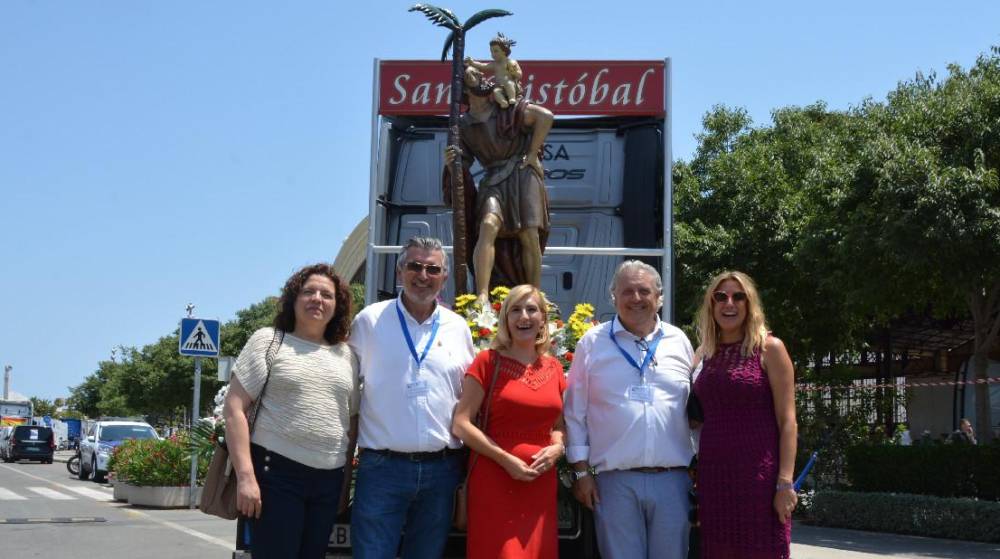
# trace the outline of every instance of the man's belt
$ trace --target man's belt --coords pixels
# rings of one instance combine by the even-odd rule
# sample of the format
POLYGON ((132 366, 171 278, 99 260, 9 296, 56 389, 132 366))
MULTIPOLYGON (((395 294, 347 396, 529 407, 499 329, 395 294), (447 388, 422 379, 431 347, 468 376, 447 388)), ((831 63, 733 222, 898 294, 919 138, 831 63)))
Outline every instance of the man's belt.
POLYGON ((463 453, 466 449, 462 448, 454 449, 445 447, 443 450, 422 452, 401 452, 388 449, 379 449, 361 448, 361 454, 370 453, 390 457, 403 459, 414 462, 418 462, 438 460, 463 453))
POLYGON ((641 467, 629 468, 624 471, 644 473, 660 473, 672 471, 684 471, 688 470, 688 466, 674 466, 670 467, 641 467))

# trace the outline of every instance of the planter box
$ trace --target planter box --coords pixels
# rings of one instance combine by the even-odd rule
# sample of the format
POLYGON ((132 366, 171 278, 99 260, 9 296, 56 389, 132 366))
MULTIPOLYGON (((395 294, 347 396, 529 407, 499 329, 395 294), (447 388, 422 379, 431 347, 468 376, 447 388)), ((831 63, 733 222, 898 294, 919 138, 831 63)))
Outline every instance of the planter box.
MULTIPOLYGON (((190 488, 186 486, 130 486, 128 493, 128 500, 130 505, 161 508, 173 508, 188 507, 190 503, 190 488)), ((201 487, 197 487, 195 494, 195 503, 200 500, 201 487)))
POLYGON ((113 486, 113 497, 115 501, 121 502, 125 502, 129 500, 129 495, 131 490, 136 487, 125 482, 116 481, 113 486))

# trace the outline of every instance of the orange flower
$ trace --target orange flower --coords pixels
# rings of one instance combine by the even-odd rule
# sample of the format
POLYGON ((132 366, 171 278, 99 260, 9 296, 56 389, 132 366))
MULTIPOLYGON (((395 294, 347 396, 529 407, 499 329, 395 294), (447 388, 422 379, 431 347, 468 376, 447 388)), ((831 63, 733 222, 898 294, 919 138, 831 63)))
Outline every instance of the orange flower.
POLYGON ((565 359, 569 362, 572 362, 574 357, 573 352, 567 351, 564 355, 565 359))
POLYGON ((557 329, 558 328, 562 328, 564 325, 563 321, 560 319, 558 319, 555 321, 557 329))

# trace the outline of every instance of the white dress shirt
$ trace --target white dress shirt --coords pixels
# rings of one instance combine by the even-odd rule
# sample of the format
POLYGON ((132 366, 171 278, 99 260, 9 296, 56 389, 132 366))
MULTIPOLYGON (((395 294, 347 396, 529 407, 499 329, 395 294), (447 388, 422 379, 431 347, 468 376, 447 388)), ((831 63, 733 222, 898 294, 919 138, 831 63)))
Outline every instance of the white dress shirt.
POLYGON ((596 471, 621 470, 639 467, 666 467, 687 466, 695 452, 686 414, 686 405, 691 386, 692 345, 680 329, 661 321, 656 329, 643 339, 650 348, 657 336, 662 334, 662 338, 645 372, 645 384, 649 386, 649 403, 629 398, 642 383, 638 369, 627 361, 608 333, 612 331, 618 344, 639 365, 645 356, 640 347, 640 338, 627 331, 616 318, 592 328, 578 343, 569 372, 564 408, 568 439, 567 457, 570 462, 588 461, 596 471))
POLYGON ((418 323, 400 302, 398 306, 402 313, 418 356, 422 353, 430 338, 435 317, 439 322, 438 332, 419 369, 411 354, 397 314, 397 298, 368 306, 358 313, 353 323, 349 343, 360 360, 362 386, 358 445, 363 448, 392 450, 402 452, 424 452, 461 447, 461 442, 451 434, 452 415, 461 393, 462 379, 474 356, 471 334, 465 320, 455 313, 438 305, 430 317, 422 323, 418 323))

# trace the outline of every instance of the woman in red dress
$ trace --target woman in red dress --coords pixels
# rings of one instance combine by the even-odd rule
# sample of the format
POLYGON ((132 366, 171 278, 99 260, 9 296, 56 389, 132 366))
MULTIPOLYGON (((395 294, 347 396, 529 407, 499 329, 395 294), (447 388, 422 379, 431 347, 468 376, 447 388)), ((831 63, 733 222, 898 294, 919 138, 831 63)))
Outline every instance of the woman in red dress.
POLYGON ((565 430, 562 419, 562 395, 566 386, 561 362, 547 353, 551 345, 547 317, 548 302, 538 289, 529 284, 512 288, 500 309, 498 332, 489 350, 480 353, 470 367, 463 382, 463 392, 455 412, 452 430, 472 451, 468 484, 468 520, 467 555, 470 559, 523 558, 554 558, 558 556, 556 462, 564 453, 565 430), (473 421, 482 408, 486 417, 485 433, 473 421))

